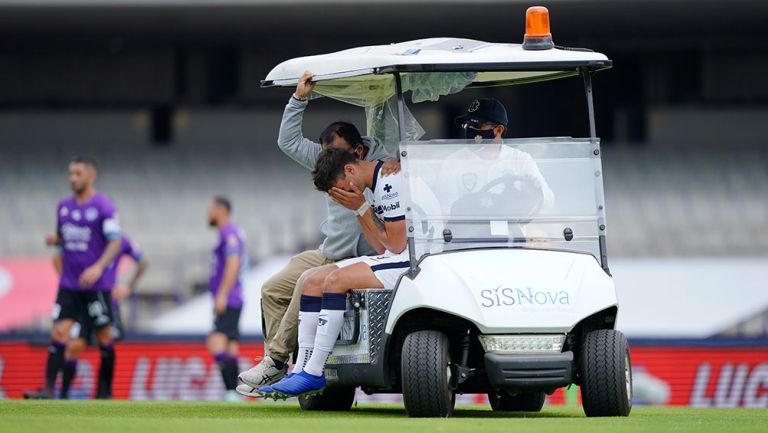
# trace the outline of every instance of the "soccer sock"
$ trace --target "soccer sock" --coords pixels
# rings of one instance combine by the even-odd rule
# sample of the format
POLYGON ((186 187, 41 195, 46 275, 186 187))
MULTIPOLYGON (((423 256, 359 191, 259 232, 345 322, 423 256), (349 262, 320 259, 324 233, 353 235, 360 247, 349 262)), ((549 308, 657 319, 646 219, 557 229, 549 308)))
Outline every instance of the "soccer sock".
POLYGON ((49 354, 46 366, 45 389, 48 392, 53 395, 55 388, 56 377, 64 362, 65 344, 57 341, 52 340, 49 346, 49 354))
POLYGON ((301 372, 312 354, 315 340, 315 336, 317 328, 317 322, 322 303, 322 298, 313 296, 302 295, 300 301, 300 308, 298 320, 298 346, 297 359, 292 372, 297 373, 301 372))
POLYGON ((101 357, 101 362, 99 370, 99 379, 97 393, 97 398, 112 398, 112 385, 114 372, 115 358, 115 352, 112 343, 108 343, 107 345, 99 345, 101 357))
POLYGON ((69 392, 72 381, 76 374, 77 368, 77 359, 69 360, 71 359, 65 359, 62 370, 62 380, 61 399, 68 399, 69 392))
POLYGON ((238 374, 237 358, 225 352, 220 352, 213 355, 220 369, 225 387, 228 390, 234 390, 237 385, 237 372, 238 374))
POLYGON ((344 313, 346 309, 346 294, 334 293, 324 293, 322 301, 322 309, 318 316, 317 328, 313 351, 309 360, 304 368, 305 372, 315 376, 322 376, 324 371, 324 367, 328 357, 333 350, 334 346, 343 325, 344 317, 344 313))

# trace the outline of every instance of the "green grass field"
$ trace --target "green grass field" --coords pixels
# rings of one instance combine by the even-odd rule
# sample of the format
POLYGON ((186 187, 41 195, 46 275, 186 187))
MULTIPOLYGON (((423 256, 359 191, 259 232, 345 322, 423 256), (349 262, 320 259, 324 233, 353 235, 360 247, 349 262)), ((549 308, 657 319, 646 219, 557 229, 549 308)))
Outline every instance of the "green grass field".
POLYGON ((636 407, 628 418, 585 418, 580 408, 547 407, 539 414, 510 414, 494 413, 487 409, 466 406, 458 407, 454 417, 447 419, 408 419, 401 406, 364 404, 342 413, 302 412, 297 403, 269 404, 254 402, 235 404, 210 402, 50 401, 7 401, 0 401, 0 433, 47 432, 59 433, 72 432, 182 432, 186 433, 209 432, 287 433, 294 432, 353 432, 357 433, 450 432, 579 433, 668 432, 727 433, 768 432, 768 409, 712 409, 636 407))

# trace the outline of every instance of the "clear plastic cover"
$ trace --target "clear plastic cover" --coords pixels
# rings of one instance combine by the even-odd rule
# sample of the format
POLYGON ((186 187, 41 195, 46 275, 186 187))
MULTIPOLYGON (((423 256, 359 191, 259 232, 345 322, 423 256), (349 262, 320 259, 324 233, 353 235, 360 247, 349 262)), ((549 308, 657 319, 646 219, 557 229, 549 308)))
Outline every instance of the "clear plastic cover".
POLYGON ((599 259, 599 226, 604 223, 601 164, 597 144, 587 139, 559 138, 538 138, 495 141, 449 140, 413 141, 401 143, 402 158, 409 197, 407 213, 409 237, 413 238, 417 258, 424 254, 459 249, 486 247, 513 247, 564 250, 590 253, 599 259))
MULTIPOLYGON (((318 82, 312 97, 325 96, 365 108, 366 112, 366 134, 380 139, 393 155, 397 150, 397 146, 400 140, 396 100, 396 89, 394 76, 390 74, 367 76, 365 81, 358 77, 318 82)), ((456 73, 405 73, 401 75, 403 92, 409 93, 412 104, 428 101, 437 101, 440 97, 461 91, 475 79, 476 72, 458 72, 456 73)), ((405 104, 405 130, 407 140, 418 140, 425 134, 424 130, 405 104)))

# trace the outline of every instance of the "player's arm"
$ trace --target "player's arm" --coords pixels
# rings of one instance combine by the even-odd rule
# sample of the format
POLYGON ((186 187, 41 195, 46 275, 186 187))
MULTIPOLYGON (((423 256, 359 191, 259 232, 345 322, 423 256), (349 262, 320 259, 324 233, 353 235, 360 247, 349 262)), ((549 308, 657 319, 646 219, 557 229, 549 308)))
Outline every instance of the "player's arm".
POLYGON ((149 263, 146 259, 143 258, 137 262, 132 276, 128 284, 132 291, 135 291, 137 285, 139 280, 145 272, 148 267, 149 263))
POLYGON ((373 247, 371 241, 376 242, 383 248, 380 250, 375 248, 379 254, 383 253, 385 249, 397 254, 401 252, 407 247, 406 230, 406 224, 404 219, 392 221, 383 221, 376 217, 369 205, 362 215, 357 217, 363 233, 366 238, 373 247))
POLYGON ((79 279, 80 283, 85 287, 90 287, 96 283, 110 263, 115 260, 121 249, 121 241, 119 237, 109 241, 104 251, 98 260, 92 265, 87 268, 81 275, 79 279))
MULTIPOLYGON (((387 248, 375 234, 375 231, 369 230, 366 229, 366 223, 362 221, 362 217, 357 216, 358 222, 361 228, 361 230, 367 242, 374 250, 378 254, 383 254, 387 248)), ((374 219, 379 220, 372 212, 368 212, 374 219)), ((380 220, 377 222, 382 223, 380 220)))
POLYGON ((220 284, 216 293, 215 305, 214 305, 216 314, 222 314, 226 311, 227 301, 230 293, 237 279, 240 268, 240 259, 239 254, 229 254, 226 259, 221 283, 220 284))
POLYGON ((145 272, 149 264, 146 259, 139 255, 133 255, 135 266, 133 267, 131 276, 126 285, 118 285, 112 292, 113 298, 119 301, 128 298, 129 295, 135 291, 139 280, 145 272))
POLYGON ((278 138, 278 147, 288 156, 306 168, 310 170, 314 168, 316 159, 321 149, 321 145, 310 140, 304 137, 302 131, 303 115, 308 103, 307 99, 314 88, 315 84, 310 81, 314 74, 307 71, 299 78, 295 92, 291 97, 285 108, 281 122, 278 138))
POLYGON ((107 267, 115 261, 122 249, 122 236, 120 226, 115 209, 106 209, 104 220, 102 222, 102 234, 108 242, 104 251, 96 262, 84 270, 79 279, 80 284, 85 287, 90 287, 97 282, 107 267))
POLYGON ((57 251, 52 257, 52 264, 55 271, 58 276, 61 276, 62 270, 62 259, 61 255, 59 251, 57 251))

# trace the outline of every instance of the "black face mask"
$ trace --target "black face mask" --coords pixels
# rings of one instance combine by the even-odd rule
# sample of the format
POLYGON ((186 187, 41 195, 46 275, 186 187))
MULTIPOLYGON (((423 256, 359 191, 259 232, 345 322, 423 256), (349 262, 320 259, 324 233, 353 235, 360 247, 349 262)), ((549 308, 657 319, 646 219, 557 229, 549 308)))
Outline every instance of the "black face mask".
POLYGON ((465 129, 465 138, 470 140, 474 140, 478 136, 485 140, 494 139, 495 137, 494 129, 483 130, 475 129, 471 127, 467 126, 465 129))

